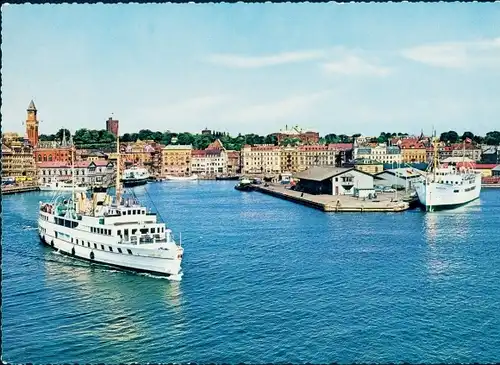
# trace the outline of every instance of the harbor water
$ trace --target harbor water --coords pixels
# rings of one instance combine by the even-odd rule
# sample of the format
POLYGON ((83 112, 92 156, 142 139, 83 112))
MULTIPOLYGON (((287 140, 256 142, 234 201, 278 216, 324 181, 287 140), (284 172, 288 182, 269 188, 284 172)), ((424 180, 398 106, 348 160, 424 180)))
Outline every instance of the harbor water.
POLYGON ((180 231, 185 252, 183 263, 184 276, 178 281, 91 265, 59 254, 39 243, 36 227, 38 201, 50 199, 51 193, 36 192, 3 197, 2 248, 2 360, 13 363, 224 362, 228 363, 309 362, 389 362, 434 363, 497 362, 500 358, 500 189, 484 190, 479 201, 455 210, 426 214, 418 210, 401 213, 326 213, 255 192, 238 192, 231 181, 201 181, 197 182, 160 182, 133 188, 144 205, 158 210, 177 236, 180 231))

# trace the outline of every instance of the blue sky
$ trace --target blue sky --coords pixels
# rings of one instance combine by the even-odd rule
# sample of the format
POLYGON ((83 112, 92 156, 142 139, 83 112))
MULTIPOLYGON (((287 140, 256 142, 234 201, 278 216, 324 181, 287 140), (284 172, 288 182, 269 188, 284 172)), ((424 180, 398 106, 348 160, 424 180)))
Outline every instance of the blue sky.
POLYGON ((33 97, 39 111, 41 133, 55 133, 60 127, 102 129, 111 113, 120 121, 120 134, 144 129, 198 132, 205 127, 235 134, 239 132, 269 134, 291 124, 325 133, 377 135, 382 131, 420 133, 421 128, 430 133, 433 126, 439 131, 454 129, 460 133, 468 129, 479 134, 500 128, 500 3, 369 4, 239 4, 20 5, 3 6, 2 130, 22 131, 27 106, 33 97))

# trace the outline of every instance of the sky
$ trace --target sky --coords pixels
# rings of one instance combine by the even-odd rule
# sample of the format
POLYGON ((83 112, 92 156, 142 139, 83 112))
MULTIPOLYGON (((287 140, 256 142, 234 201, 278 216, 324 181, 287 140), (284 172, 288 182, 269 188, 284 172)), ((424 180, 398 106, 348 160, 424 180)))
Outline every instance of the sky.
POLYGON ((377 135, 381 132, 431 133, 433 127, 439 132, 451 130, 481 134, 500 128, 500 3, 397 3, 195 4, 168 4, 2 5, 2 130, 23 132, 27 106, 32 98, 38 109, 40 133, 50 134, 65 126, 72 131, 80 128, 103 129, 109 116, 120 120, 120 134, 145 129, 195 133, 205 128, 237 134, 254 133, 265 135, 292 125, 321 133, 377 135))

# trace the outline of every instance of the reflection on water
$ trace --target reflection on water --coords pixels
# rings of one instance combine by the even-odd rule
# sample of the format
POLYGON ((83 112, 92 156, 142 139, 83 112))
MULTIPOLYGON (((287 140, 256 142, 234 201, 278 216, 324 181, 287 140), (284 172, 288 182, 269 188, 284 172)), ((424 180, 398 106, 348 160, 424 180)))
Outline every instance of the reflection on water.
POLYGON ((471 226, 476 215, 481 209, 480 201, 479 199, 465 206, 456 209, 441 211, 430 213, 426 213, 424 219, 424 228, 428 250, 427 266, 430 277, 434 279, 440 279, 467 266, 468 264, 467 257, 462 257, 453 254, 457 249, 456 244, 466 244, 470 242, 471 226))
POLYGON ((179 281, 170 281, 163 277, 158 277, 117 270, 99 265, 95 265, 68 257, 48 249, 45 255, 45 271, 46 285, 56 291, 64 291, 64 297, 72 296, 72 303, 61 303, 61 305, 69 305, 82 313, 86 313, 84 309, 94 308, 96 320, 92 326, 74 330, 75 333, 96 336, 106 341, 130 341, 147 335, 148 319, 144 314, 144 307, 150 307, 161 303, 165 304, 171 315, 179 317, 173 319, 178 323, 182 323, 182 293, 179 281), (147 299, 143 296, 147 292, 147 299))

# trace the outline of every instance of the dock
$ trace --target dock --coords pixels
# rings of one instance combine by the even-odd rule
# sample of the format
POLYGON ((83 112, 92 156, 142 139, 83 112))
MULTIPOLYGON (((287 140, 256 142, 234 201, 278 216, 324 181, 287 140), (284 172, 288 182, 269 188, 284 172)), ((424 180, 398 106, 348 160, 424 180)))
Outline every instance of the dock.
POLYGON ((402 212, 410 209, 409 203, 400 200, 392 201, 395 193, 379 193, 376 199, 371 200, 349 196, 319 195, 315 195, 299 192, 293 190, 287 189, 282 185, 274 184, 269 184, 268 186, 260 185, 254 185, 254 190, 266 194, 324 211, 325 212, 402 212))
POLYGON ((20 193, 36 191, 40 191, 38 186, 15 186, 13 187, 2 187, 1 191, 2 195, 6 195, 20 193))

